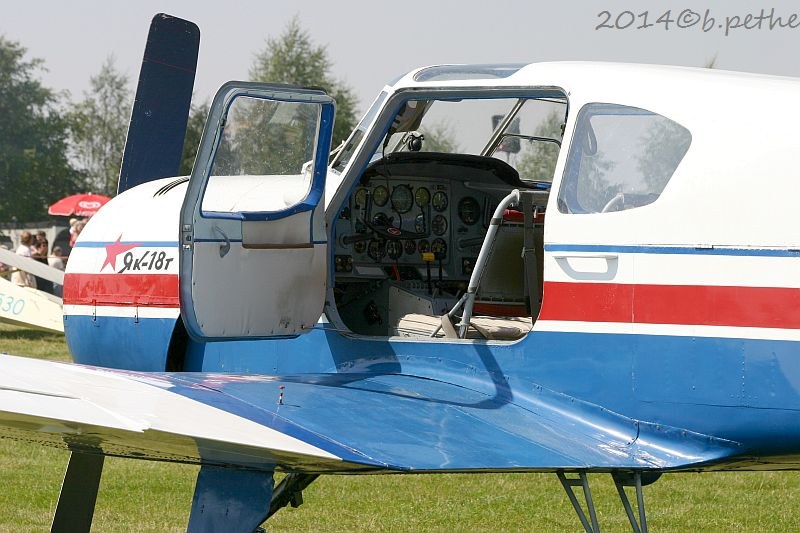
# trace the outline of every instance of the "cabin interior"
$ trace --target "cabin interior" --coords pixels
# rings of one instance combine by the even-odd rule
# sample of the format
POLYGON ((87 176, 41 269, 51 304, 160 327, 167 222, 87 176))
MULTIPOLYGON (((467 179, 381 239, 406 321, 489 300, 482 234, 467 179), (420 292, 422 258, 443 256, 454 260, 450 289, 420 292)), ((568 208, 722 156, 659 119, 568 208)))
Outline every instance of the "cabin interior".
MULTIPOLYGON (((523 337, 530 329, 541 305, 542 289, 543 231, 546 207, 567 115, 566 98, 536 95, 532 97, 410 100, 403 104, 335 220, 334 291, 337 314, 351 332, 364 335, 420 337, 460 337, 511 341, 523 337), (495 210, 514 189, 519 190, 522 200, 495 210), (464 295, 475 292, 471 312, 467 312, 464 295), (470 327, 458 327, 466 312, 470 327)), ((347 145, 333 161, 333 168, 342 167, 350 156, 347 145)))

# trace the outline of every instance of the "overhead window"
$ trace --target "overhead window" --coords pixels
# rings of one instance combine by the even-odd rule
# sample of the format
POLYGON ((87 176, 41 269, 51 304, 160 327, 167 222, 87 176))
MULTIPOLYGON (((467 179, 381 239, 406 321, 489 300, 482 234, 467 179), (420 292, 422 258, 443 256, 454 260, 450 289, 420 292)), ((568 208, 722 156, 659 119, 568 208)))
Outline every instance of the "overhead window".
POLYGON ((625 210, 650 204, 660 196, 691 144, 691 135, 688 129, 662 115, 638 108, 612 104, 593 103, 585 105, 578 114, 576 127, 570 149, 558 198, 559 211, 566 213, 599 213, 625 210))

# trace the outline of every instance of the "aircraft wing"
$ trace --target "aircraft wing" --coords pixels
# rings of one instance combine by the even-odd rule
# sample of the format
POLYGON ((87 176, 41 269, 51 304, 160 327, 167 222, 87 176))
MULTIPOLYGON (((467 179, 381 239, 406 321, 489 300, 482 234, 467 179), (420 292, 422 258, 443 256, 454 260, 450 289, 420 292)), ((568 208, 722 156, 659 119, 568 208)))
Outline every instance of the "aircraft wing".
POLYGON ((10 282, 4 278, 0 277, 0 322, 63 333, 64 332, 62 304, 61 299, 39 290, 28 287, 22 287, 10 282))
POLYGON ((311 472, 353 472, 365 470, 412 471, 551 471, 557 469, 673 469, 713 462, 737 453, 737 443, 679 430, 637 422, 559 394, 533 387, 523 397, 499 388, 493 391, 411 375, 344 373, 275 377, 271 376, 188 373, 137 373, 0 355, 0 435, 82 451, 140 458, 212 464, 229 464, 268 469, 275 465, 285 470, 311 472))

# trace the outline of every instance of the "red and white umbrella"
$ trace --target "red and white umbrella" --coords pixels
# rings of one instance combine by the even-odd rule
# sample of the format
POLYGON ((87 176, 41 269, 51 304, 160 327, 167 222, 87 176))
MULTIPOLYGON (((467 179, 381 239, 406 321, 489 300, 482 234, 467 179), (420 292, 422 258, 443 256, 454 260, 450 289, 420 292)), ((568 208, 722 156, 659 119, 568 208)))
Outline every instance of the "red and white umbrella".
POLYGON ((48 208, 49 215, 70 216, 79 216, 84 217, 93 215, 104 205, 111 199, 107 196, 96 194, 89 193, 85 194, 75 194, 57 201, 48 208))

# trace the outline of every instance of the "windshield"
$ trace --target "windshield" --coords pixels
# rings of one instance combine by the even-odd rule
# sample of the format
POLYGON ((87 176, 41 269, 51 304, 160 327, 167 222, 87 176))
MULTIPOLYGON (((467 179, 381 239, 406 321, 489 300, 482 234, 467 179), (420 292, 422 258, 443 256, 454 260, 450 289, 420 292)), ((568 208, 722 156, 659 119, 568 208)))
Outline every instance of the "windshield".
POLYGON ((380 157, 392 152, 409 151, 487 155, 503 160, 519 171, 521 179, 536 181, 552 181, 556 158, 559 150, 566 113, 566 100, 549 98, 505 98, 487 99, 473 98, 469 99, 425 100, 410 100, 401 107, 382 145, 383 150, 374 157, 380 157))

